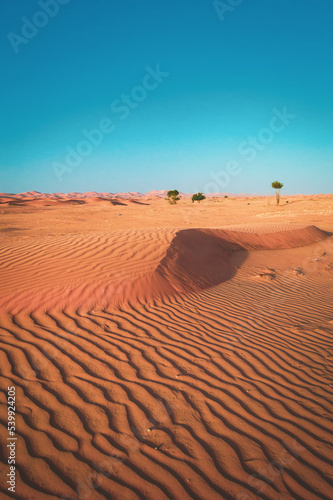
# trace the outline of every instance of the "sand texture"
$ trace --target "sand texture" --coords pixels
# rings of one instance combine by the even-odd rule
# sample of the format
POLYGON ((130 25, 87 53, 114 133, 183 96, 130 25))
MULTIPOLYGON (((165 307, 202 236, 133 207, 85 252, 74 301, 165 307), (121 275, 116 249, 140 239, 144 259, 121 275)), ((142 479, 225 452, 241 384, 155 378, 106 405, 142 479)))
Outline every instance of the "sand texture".
POLYGON ((185 198, 175 207, 155 195, 134 198, 96 193, 84 197, 27 193, 20 196, 0 195, 0 414, 1 472, 0 497, 26 500, 79 499, 151 500, 230 499, 329 499, 333 498, 332 408, 333 378, 333 199, 329 196, 282 198, 280 207, 275 207, 273 198, 210 199, 198 205, 185 198), (7 473, 7 387, 16 386, 17 490, 14 496, 8 492, 3 479, 7 473))

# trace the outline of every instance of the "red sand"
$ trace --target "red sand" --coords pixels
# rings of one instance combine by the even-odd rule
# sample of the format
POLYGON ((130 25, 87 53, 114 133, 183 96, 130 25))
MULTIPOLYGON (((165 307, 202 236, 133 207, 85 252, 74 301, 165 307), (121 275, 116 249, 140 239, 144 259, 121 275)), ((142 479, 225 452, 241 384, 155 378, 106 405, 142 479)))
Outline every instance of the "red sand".
MULTIPOLYGON (((333 238, 332 200, 328 197, 289 199, 294 202, 277 208, 270 199, 207 201, 198 206, 186 201, 173 208, 163 200, 139 200, 142 204, 111 196, 125 205, 116 206, 92 192, 83 205, 71 201, 80 197, 58 198, 26 193, 24 205, 0 205, 0 307, 1 455, 1 478, 7 473, 6 387, 16 385, 17 469, 17 498, 22 499, 170 499, 330 499, 332 490, 332 358, 333 238)), ((9 498, 4 481, 0 482, 3 498, 9 498)))

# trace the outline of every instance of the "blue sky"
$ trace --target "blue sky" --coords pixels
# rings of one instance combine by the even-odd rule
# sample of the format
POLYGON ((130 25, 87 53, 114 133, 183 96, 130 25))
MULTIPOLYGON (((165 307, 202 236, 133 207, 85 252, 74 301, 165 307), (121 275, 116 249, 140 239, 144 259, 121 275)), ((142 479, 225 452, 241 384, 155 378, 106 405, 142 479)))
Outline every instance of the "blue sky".
POLYGON ((283 181, 285 194, 332 192, 333 48, 333 5, 331 0, 312 1, 308 0, 245 0, 238 2, 220 1, 216 7, 211 0, 121 0, 16 0, 2 4, 0 53, 2 63, 1 100, 0 192, 43 191, 48 192, 93 191, 145 191, 176 188, 184 192, 213 191, 268 193, 273 179, 283 181), (271 122, 276 115, 284 116, 283 120, 271 122), (237 166, 230 172, 230 162, 237 166))

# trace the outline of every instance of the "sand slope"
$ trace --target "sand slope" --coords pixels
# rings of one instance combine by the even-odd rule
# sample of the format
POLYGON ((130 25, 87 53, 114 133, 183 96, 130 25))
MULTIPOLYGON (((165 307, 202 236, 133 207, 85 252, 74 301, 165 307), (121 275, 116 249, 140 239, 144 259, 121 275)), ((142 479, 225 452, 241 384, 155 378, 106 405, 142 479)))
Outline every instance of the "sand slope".
MULTIPOLYGON (((273 232, 188 229, 184 230, 131 230, 53 237, 0 246, 0 366, 1 400, 0 428, 2 457, 6 458, 6 389, 13 384, 17 387, 18 486, 16 498, 25 499, 171 499, 330 499, 332 490, 332 358, 333 241, 330 235, 313 226, 286 231, 277 226, 273 232)), ((6 474, 5 462, 0 464, 1 474, 6 474)), ((7 499, 2 482, 1 490, 7 499)))

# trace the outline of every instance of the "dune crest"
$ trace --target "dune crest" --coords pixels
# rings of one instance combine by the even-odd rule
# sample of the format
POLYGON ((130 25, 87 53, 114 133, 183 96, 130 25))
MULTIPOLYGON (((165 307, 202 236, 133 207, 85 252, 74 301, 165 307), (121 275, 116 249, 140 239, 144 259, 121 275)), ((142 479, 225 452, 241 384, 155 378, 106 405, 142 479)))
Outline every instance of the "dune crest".
POLYGON ((13 255, 9 256, 4 251, 0 271, 0 310, 16 312, 38 308, 44 310, 50 308, 107 307, 125 302, 149 301, 155 298, 199 291, 212 287, 232 278, 247 257, 249 252, 264 250, 280 250, 300 247, 317 243, 328 239, 328 234, 313 226, 300 229, 260 234, 223 230, 195 229, 182 230, 175 233, 163 232, 124 233, 120 238, 109 237, 61 238, 41 246, 33 245, 29 248, 18 249, 13 255))
POLYGON ((177 292, 188 292, 202 290, 218 284, 231 278, 235 273, 235 269, 245 260, 248 251, 269 250, 280 250, 300 247, 320 242, 328 238, 328 234, 313 226, 305 228, 264 234, 255 234, 224 230, 195 229, 184 230, 177 233, 170 246, 166 255, 155 271, 165 278, 177 292))

